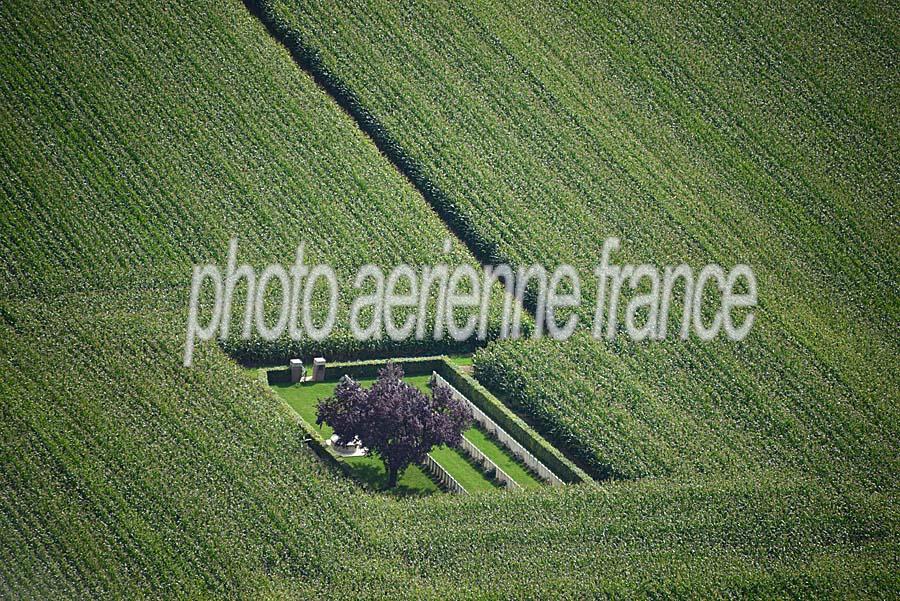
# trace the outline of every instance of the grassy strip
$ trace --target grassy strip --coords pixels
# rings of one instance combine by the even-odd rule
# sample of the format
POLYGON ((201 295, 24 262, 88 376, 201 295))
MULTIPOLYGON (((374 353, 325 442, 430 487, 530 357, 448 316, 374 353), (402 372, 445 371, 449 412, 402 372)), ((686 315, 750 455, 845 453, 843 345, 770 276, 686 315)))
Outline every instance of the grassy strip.
POLYGON ((387 473, 383 462, 378 456, 368 455, 366 456, 341 458, 350 467, 350 475, 371 489, 383 492, 397 497, 420 496, 441 492, 438 486, 419 465, 411 465, 406 468, 399 477, 396 487, 392 489, 387 489, 387 473))
POLYGON ((463 486, 468 493, 472 493, 498 489, 498 485, 484 474, 479 467, 475 466, 462 451, 445 446, 433 448, 430 454, 445 470, 463 486))
POLYGON ((450 354, 448 357, 449 361, 455 365, 461 367, 469 367, 473 366, 473 354, 450 354))
POLYGON ((463 434, 469 441, 511 477, 518 484, 524 488, 539 488, 543 485, 540 480, 511 455, 508 450, 503 447, 486 433, 478 427, 472 427, 463 434))

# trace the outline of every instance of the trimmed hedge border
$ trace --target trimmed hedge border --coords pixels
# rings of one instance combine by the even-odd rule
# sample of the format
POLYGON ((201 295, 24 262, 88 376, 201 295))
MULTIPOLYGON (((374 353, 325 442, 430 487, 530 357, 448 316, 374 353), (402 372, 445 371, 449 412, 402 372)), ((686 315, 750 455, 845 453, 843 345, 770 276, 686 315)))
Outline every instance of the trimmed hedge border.
MULTIPOLYGON (((429 375, 434 371, 438 373, 518 441, 562 480, 568 484, 593 481, 589 475, 578 467, 511 410, 486 388, 470 376, 460 371, 446 355, 423 357, 403 357, 389 360, 403 368, 406 376, 429 375)), ((326 365, 326 381, 336 381, 345 374, 355 379, 376 378, 378 370, 388 363, 387 359, 335 363, 326 365)), ((265 379, 269 384, 289 382, 290 369, 276 369, 265 370, 265 379)), ((325 446, 316 433, 312 432, 314 440, 318 440, 324 451, 346 471, 346 464, 338 460, 331 450, 325 446)), ((308 433, 310 428, 304 428, 308 433)))
POLYGON ((567 458, 557 449, 507 407, 495 396, 475 379, 461 371, 445 357, 441 362, 443 368, 435 370, 460 392, 470 400, 543 463, 562 480, 568 484, 593 481, 590 477, 567 458))
MULTIPOLYGON (((375 359, 362 361, 330 363, 326 365, 325 381, 334 382, 344 375, 347 375, 354 379, 361 379, 376 378, 380 369, 389 361, 402 367, 405 374, 410 376, 429 375, 445 364, 444 356, 430 356, 426 357, 399 358, 395 359, 375 359)), ((290 368, 274 368, 265 370, 265 379, 268 384, 290 383, 290 368)))
MULTIPOLYGON (((435 356, 454 353, 471 353, 488 342, 473 339, 458 342, 451 340, 414 340, 397 343, 386 337, 380 340, 356 341, 346 332, 337 330, 325 341, 317 342, 306 339, 295 341, 284 339, 266 341, 256 337, 245 340, 236 335, 218 343, 221 349, 245 368, 264 367, 279 364, 286 364, 290 358, 299 358, 310 365, 313 358, 320 356, 328 357, 330 361, 350 362, 354 363, 366 360, 385 360, 400 356, 435 356)), ((493 332, 494 324, 489 324, 488 339, 494 339, 499 332, 493 332)), ((530 332, 530 323, 526 320, 523 324, 523 331, 530 332)))
POLYGON ((445 362, 445 356, 431 356, 425 357, 400 358, 387 360, 378 359, 354 362, 347 362, 330 364, 326 366, 326 381, 336 381, 345 374, 354 379, 376 378, 380 369, 386 365, 388 361, 400 366, 408 376, 430 375, 433 371, 437 371, 445 362))

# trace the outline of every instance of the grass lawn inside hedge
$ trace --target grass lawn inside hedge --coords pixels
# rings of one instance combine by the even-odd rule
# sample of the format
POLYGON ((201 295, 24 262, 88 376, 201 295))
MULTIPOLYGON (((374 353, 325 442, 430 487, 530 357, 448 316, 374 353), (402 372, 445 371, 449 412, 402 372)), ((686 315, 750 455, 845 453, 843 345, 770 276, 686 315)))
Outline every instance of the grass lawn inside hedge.
POLYGON ((473 365, 473 358, 472 354, 452 354, 448 356, 450 361, 452 364, 462 367, 469 367, 473 365))
POLYGON ((374 489, 398 497, 427 495, 441 492, 440 488, 419 465, 410 465, 399 475, 396 487, 392 489, 387 489, 388 476, 383 462, 378 456, 370 455, 357 457, 347 457, 341 459, 350 466, 353 477, 363 483, 367 484, 374 489))
MULTIPOLYGON (((328 440, 334 432, 326 423, 316 427, 316 407, 319 401, 333 394, 338 381, 323 382, 305 382, 298 384, 272 384, 274 391, 309 424, 318 431, 323 440, 328 440)), ((469 492, 497 489, 497 484, 486 476, 469 458, 463 451, 445 447, 436 447, 430 454, 469 492)), ((478 427, 471 427, 463 433, 469 440, 524 488, 533 488, 541 486, 540 481, 519 464, 508 451, 500 446, 478 427)), ((350 466, 355 478, 383 491, 387 483, 387 474, 381 459, 372 455, 364 457, 346 457, 342 459, 350 466)), ((414 494, 430 494, 440 489, 419 466, 413 465, 405 469, 398 481, 396 493, 402 496, 414 494)), ((405 377, 404 380, 427 394, 431 394, 428 383, 432 377, 426 375, 405 377)), ((371 386, 375 379, 359 379, 363 387, 371 386)))
POLYGON ((473 427, 463 433, 466 438, 512 478, 518 484, 524 488, 539 488, 544 486, 543 482, 520 463, 509 451, 480 428, 473 427))

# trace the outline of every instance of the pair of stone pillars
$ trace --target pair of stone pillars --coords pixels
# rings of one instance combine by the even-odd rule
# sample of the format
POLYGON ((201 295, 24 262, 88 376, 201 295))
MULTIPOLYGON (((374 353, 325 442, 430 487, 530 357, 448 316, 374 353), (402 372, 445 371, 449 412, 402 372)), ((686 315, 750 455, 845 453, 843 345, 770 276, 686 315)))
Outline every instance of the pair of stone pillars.
MULTIPOLYGON (((318 357, 313 359, 313 366, 312 381, 317 383, 325 380, 326 360, 322 357, 318 357)), ((304 370, 302 361, 298 358, 290 360, 290 377, 292 384, 301 381, 304 377, 304 370)))

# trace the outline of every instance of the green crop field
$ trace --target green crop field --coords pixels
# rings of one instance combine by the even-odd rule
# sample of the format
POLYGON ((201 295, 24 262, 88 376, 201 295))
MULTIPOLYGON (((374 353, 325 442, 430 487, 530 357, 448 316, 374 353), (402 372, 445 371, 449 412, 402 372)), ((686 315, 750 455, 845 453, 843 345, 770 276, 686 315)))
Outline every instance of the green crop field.
MULTIPOLYGON (((410 18, 417 11, 396 5, 353 5, 329 16, 300 8, 290 0, 272 1, 272 11, 322 56, 323 65, 342 78, 454 206, 471 220, 483 242, 518 264, 569 262, 589 274, 600 253, 604 234, 622 237, 621 261, 750 263, 762 282, 754 335, 740 344, 604 345, 562 352, 574 356, 560 373, 616 405, 638 398, 646 417, 623 411, 639 428, 622 442, 640 447, 655 428, 664 437, 669 424, 644 399, 649 397, 715 430, 719 425, 703 416, 695 386, 725 388, 709 401, 709 409, 753 413, 754 398, 784 402, 789 413, 821 412, 824 425, 814 428, 827 436, 857 412, 862 444, 876 447, 896 437, 898 380, 896 375, 898 234, 895 202, 898 182, 893 107, 897 91, 897 75, 877 60, 863 61, 859 56, 888 52, 877 43, 885 33, 859 15, 839 13, 822 28, 808 13, 817 14, 813 6, 791 8, 789 14, 756 15, 740 4, 713 15, 707 7, 673 4, 664 10, 620 5, 557 10, 518 4, 498 10, 476 3, 456 7, 420 6, 429 19, 410 18), (808 57, 823 35, 836 50, 808 57), (873 89, 874 97, 863 104, 853 89, 873 89), (817 69, 829 69, 829 80, 813 79, 817 69), (594 362, 613 367, 598 373, 594 362), (377 69, 364 56, 377 56, 377 69), (409 55, 419 62, 402 67, 409 55)), ((686 430, 684 453, 695 455, 692 448, 695 430, 686 430)), ((890 461, 896 453, 867 453, 890 461)), ((650 467, 629 474, 660 473, 650 467)))
MULTIPOLYGON (((900 557, 898 369, 900 222, 897 215, 900 18, 895 4, 642 3, 351 2, 328 7, 289 0, 115 3, 14 0, 0 5, 0 431, 0 596, 7 598, 641 598, 896 598, 900 557), (301 241, 309 262, 328 262, 344 283, 360 265, 509 262, 575 265, 587 282, 608 236, 622 238, 618 262, 752 264, 760 286, 753 332, 741 342, 595 340, 589 336, 590 301, 580 313, 583 328, 570 340, 496 340, 460 363, 597 481, 506 492, 485 479, 480 494, 446 495, 415 468, 400 485, 429 495, 391 495, 365 489, 318 457, 305 442, 304 409, 240 365, 316 355, 342 358, 470 351, 474 341, 353 340, 342 303, 334 335, 324 340, 237 340, 198 344, 191 369, 182 364, 193 265, 224 262, 230 238, 239 238, 241 263, 290 263, 301 241)), ((386 478, 367 457, 370 485, 386 478)), ((512 474, 521 465, 497 455, 512 474)))
POLYGON ((896 102, 898 83, 894 10, 886 6, 855 8, 801 4, 764 11, 735 2, 724 6, 674 2, 659 6, 528 3, 493 5, 486 3, 391 5, 351 4, 328 16, 289 0, 262 2, 276 26, 318 54, 316 68, 343 82, 430 183, 443 192, 432 204, 452 206, 474 230, 470 245, 517 264, 570 262, 589 278, 606 235, 623 239, 617 262, 752 264, 762 287, 752 336, 737 344, 678 340, 662 343, 598 342, 583 334, 567 341, 498 342, 475 356, 476 375, 602 480, 721 474, 752 479, 770 468, 815 478, 818 485, 850 495, 863 490, 894 496, 898 471, 897 272, 898 259, 896 102))

